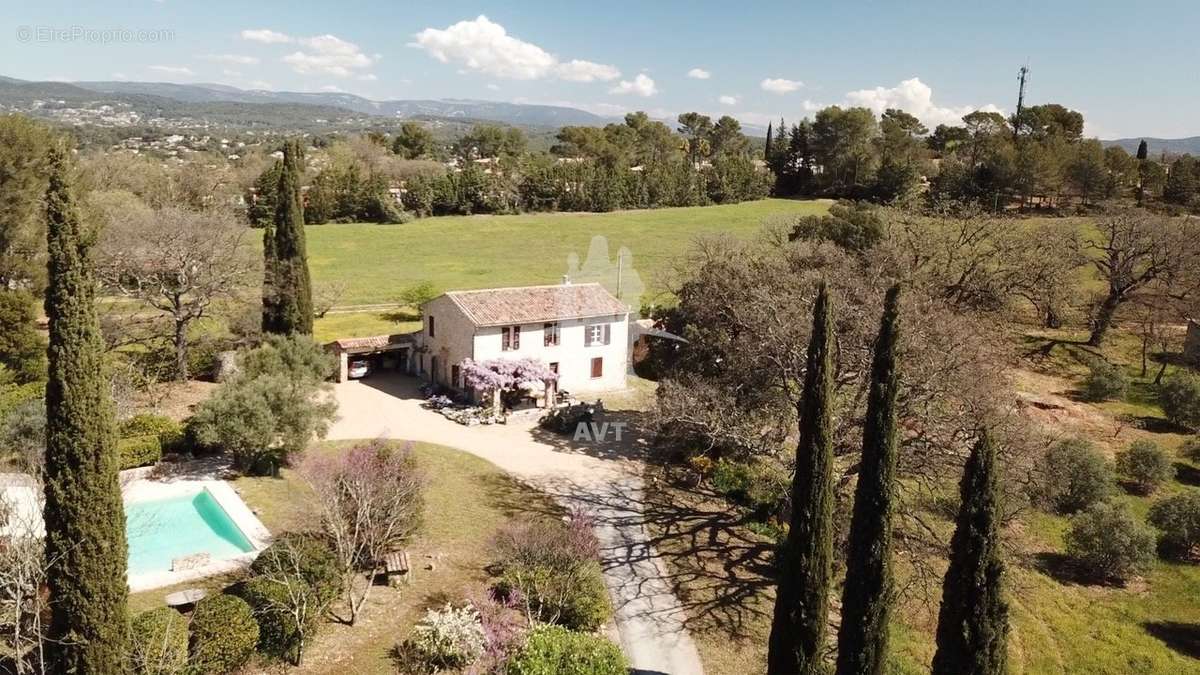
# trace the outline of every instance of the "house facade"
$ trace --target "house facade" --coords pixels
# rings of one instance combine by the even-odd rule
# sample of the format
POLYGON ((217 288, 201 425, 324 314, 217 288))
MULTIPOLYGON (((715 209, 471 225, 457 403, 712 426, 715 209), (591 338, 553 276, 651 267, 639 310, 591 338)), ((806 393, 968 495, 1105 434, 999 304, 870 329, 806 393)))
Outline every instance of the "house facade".
POLYGON ((531 358, 542 361, 558 373, 557 389, 574 395, 623 389, 626 385, 630 335, 629 309, 599 284, 565 284, 558 285, 505 288, 448 292, 422 305, 423 326, 417 339, 420 345, 413 368, 427 380, 457 390, 466 391, 460 366, 466 358, 478 361, 531 358))

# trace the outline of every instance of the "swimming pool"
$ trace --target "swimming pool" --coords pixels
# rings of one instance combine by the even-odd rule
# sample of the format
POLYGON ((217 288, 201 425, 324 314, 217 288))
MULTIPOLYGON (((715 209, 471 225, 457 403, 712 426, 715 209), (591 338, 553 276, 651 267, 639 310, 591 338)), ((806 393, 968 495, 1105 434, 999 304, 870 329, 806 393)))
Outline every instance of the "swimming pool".
POLYGON ((131 576, 170 571, 174 559, 201 553, 208 553, 213 561, 226 560, 254 551, 255 547, 206 488, 198 492, 166 498, 128 502, 125 507, 129 554, 128 571, 131 576))

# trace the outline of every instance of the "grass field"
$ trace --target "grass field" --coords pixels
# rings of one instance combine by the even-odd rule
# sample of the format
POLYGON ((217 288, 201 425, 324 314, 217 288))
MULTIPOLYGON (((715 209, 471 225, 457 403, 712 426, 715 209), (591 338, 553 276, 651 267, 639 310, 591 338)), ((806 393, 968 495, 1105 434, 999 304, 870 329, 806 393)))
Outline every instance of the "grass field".
MULTIPOLYGON (((511 518, 558 512, 548 497, 516 481, 491 464, 472 455, 441 446, 416 443, 414 453, 427 478, 425 525, 419 537, 408 547, 413 567, 413 583, 400 588, 376 587, 363 614, 353 627, 329 620, 305 654, 305 665, 298 669, 285 669, 290 673, 342 673, 387 674, 397 672, 388 651, 407 636, 409 628, 430 607, 463 602, 466 594, 483 591, 488 578, 490 542, 497 529, 511 518)), ((284 470, 281 478, 241 477, 233 485, 272 533, 313 528, 317 524, 307 485, 291 470, 284 470)), ((186 587, 204 587, 215 593, 237 579, 228 576, 135 594, 129 601, 134 613, 162 605, 165 594, 186 587)), ((327 442, 316 445, 314 452, 335 452, 349 442, 327 442)), ((269 666, 253 672, 283 672, 283 668, 269 666)))
MULTIPOLYGON (((403 225, 339 224, 307 227, 310 269, 315 283, 345 283, 345 291, 337 305, 395 303, 404 287, 426 280, 441 290, 556 283, 568 272, 578 281, 598 280, 615 289, 618 250, 629 250, 622 260, 624 300, 634 303, 633 291, 640 285, 649 293, 661 288, 664 273, 697 235, 725 232, 742 237, 759 231, 765 218, 773 215, 825 213, 829 202, 770 199, 743 204, 603 213, 568 213, 424 218, 403 225), (579 257, 573 269, 568 260, 572 254, 579 257), (597 246, 596 237, 603 237, 607 247, 597 246), (596 252, 589 261, 589 248, 596 252)), ((382 334, 398 330, 383 312, 329 315, 317 323, 319 339, 382 334)))

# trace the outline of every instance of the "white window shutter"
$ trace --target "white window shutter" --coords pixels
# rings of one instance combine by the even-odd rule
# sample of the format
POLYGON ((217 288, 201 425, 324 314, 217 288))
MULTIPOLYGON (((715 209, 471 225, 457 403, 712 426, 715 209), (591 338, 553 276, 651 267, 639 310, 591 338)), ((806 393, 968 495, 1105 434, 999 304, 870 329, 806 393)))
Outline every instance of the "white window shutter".
POLYGON ((610 344, 611 335, 610 332, 611 324, 605 324, 603 330, 603 344, 607 345, 610 344))

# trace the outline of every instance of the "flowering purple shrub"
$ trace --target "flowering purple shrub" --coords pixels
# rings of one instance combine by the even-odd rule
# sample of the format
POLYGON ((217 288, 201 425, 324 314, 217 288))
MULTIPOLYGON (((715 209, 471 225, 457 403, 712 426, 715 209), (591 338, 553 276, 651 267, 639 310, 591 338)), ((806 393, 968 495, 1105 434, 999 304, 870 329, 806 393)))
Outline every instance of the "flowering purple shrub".
POLYGON ((548 365, 537 359, 527 357, 519 359, 492 359, 484 361, 464 360, 461 366, 461 371, 466 384, 473 388, 486 391, 497 390, 506 391, 527 383, 538 383, 557 380, 557 374, 552 371, 548 365))

